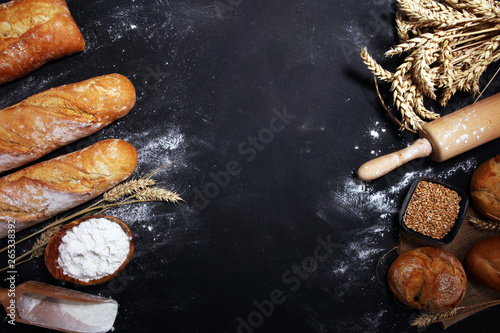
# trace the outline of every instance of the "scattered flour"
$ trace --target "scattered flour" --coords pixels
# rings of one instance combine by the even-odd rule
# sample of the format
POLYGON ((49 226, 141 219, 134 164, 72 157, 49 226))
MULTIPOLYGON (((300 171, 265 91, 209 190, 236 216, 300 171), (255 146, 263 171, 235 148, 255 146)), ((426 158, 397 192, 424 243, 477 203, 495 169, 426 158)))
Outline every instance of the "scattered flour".
POLYGON ((170 163, 175 162, 170 169, 177 167, 187 167, 186 156, 186 148, 188 145, 184 134, 177 126, 172 126, 162 131, 163 135, 158 135, 158 131, 151 131, 147 130, 141 133, 132 133, 127 137, 123 138, 125 141, 132 142, 137 149, 139 162, 137 171, 146 174, 154 170, 170 163))
POLYGON ((380 136, 379 132, 376 131, 376 130, 372 130, 371 129, 370 134, 373 138, 380 138, 380 136))
POLYGON ((376 190, 371 183, 363 182, 355 178, 346 178, 340 188, 331 193, 332 202, 346 211, 360 219, 364 219, 367 214, 371 215, 375 212, 380 214, 380 218, 385 218, 390 216, 399 210, 398 204, 401 197, 405 195, 404 191, 419 177, 431 177, 443 181, 460 171, 468 172, 478 166, 476 159, 470 159, 458 163, 443 172, 437 173, 431 168, 420 169, 407 172, 401 176, 390 175, 386 177, 387 183, 387 187, 382 190, 376 190))

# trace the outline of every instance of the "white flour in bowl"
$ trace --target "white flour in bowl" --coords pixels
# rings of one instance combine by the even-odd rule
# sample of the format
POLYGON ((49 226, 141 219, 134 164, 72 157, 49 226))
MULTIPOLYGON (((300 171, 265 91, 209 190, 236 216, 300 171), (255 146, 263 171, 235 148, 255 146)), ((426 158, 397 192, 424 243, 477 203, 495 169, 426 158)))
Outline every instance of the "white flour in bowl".
POLYGON ((121 266, 128 256, 130 248, 130 240, 128 235, 118 223, 109 220, 105 218, 95 218, 87 220, 68 230, 61 240, 59 251, 58 263, 65 274, 79 280, 87 282, 90 280, 95 280, 112 274, 121 266))

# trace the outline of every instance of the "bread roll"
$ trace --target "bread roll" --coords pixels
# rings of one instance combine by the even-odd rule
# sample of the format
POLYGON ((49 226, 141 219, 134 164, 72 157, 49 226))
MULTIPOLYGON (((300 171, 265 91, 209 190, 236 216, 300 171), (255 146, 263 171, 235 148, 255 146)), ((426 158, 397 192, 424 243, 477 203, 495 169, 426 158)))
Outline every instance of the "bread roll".
POLYGON ((134 86, 124 75, 111 74, 93 78, 80 82, 53 88, 32 96, 17 104, 0 111, 0 172, 12 169, 33 161, 56 149, 93 133, 128 113, 135 104, 136 96, 134 86))
POLYGON ((137 166, 137 153, 134 147, 125 141, 114 139, 107 139, 81 150, 30 166, 0 179, 0 239, 7 235, 9 226, 15 224, 15 230, 21 230, 52 217, 62 212, 79 205, 100 195, 113 186, 121 182, 130 176, 137 166))
POLYGON ((471 179, 470 190, 472 204, 482 215, 494 221, 500 222, 500 155, 497 156, 481 164, 474 172, 471 179))
POLYGON ((388 272, 388 281, 390 288, 398 300, 402 303, 408 306, 419 309, 425 309, 432 312, 441 312, 456 306, 459 304, 465 294, 467 278, 462 265, 458 259, 450 253, 437 247, 423 247, 407 251, 401 254, 391 265, 388 272))
POLYGON ((471 277, 478 282, 489 288, 500 292, 500 236, 499 236, 486 239, 474 245, 467 255, 465 261, 465 268, 471 277))
POLYGON ((0 84, 17 79, 43 66, 46 62, 85 50, 85 42, 81 33, 70 12, 65 0, 14 0, 0 5, 0 84))

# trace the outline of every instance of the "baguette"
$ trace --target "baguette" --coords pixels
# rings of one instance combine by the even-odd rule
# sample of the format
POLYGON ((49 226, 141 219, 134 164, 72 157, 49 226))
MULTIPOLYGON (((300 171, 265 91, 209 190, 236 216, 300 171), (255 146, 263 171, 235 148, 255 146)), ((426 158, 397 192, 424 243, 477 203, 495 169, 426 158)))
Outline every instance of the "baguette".
POLYGON ((30 166, 0 179, 0 238, 6 237, 9 228, 18 231, 50 218, 58 214, 81 204, 98 196, 130 176, 137 166, 137 152, 134 147, 125 141, 114 139, 108 139, 97 143, 81 150, 30 166))
POLYGON ((64 0, 14 0, 0 5, 0 84, 12 81, 25 75, 41 67, 47 62, 85 50, 85 41, 64 0))
POLYGON ((0 172, 10 170, 35 160, 63 146, 93 133, 128 113, 135 104, 136 98, 134 86, 125 76, 118 74, 111 74, 93 78, 80 82, 53 88, 32 96, 21 102, 0 111, 0 172))

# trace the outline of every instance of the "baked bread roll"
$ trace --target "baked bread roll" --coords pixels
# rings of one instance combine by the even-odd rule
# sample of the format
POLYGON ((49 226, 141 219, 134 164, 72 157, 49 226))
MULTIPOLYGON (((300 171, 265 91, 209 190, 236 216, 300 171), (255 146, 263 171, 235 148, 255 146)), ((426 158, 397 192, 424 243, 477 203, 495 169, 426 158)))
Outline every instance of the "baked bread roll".
POLYGON ((500 292, 500 236, 492 237, 481 241, 472 247, 472 248, 467 255, 465 261, 465 267, 470 276, 475 280, 485 286, 496 291, 500 292))
POLYGON ((391 265, 388 272, 388 280, 389 286, 397 299, 402 303, 408 306, 418 309, 425 309, 432 312, 441 312, 456 306, 459 304, 465 294, 467 278, 462 265, 458 259, 450 253, 437 247, 423 247, 407 251, 401 254, 391 265))
POLYGON ((108 139, 97 143, 84 149, 46 161, 33 165, 4 177, 0 179, 0 238, 6 237, 10 225, 15 224, 15 230, 21 230, 52 217, 62 212, 79 205, 100 195, 113 186, 121 182, 130 176, 137 166, 137 153, 134 147, 125 141, 114 139, 108 139))
POLYGON ((470 188, 471 200, 474 207, 480 213, 489 219, 500 222, 500 155, 497 156, 481 164, 474 172, 471 179, 470 188))
POLYGON ((85 50, 85 41, 77 25, 71 15, 65 0, 14 0, 0 5, 0 84, 17 79, 41 67, 47 62, 85 50))
POLYGON ((89 135, 127 114, 135 104, 136 96, 134 86, 124 75, 111 74, 93 78, 80 82, 53 88, 32 96, 21 102, 0 111, 0 172, 12 169, 33 161, 58 148, 89 135))

